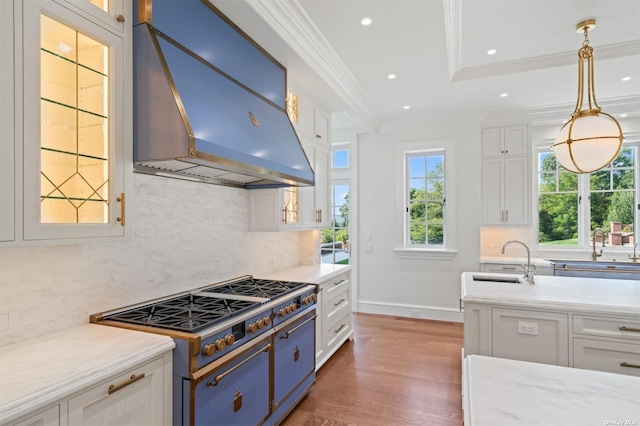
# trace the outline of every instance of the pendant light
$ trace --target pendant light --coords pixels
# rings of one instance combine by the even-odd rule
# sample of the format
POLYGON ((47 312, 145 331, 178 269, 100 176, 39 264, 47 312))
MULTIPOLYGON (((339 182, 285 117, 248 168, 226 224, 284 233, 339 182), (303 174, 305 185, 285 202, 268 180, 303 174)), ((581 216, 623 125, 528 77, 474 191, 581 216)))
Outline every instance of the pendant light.
POLYGON ((590 173, 601 169, 615 159, 621 149, 623 137, 621 127, 614 117, 602 111, 598 105, 595 97, 593 55, 593 48, 589 45, 588 31, 595 29, 596 21, 592 19, 581 22, 576 26, 577 32, 584 32, 584 42, 578 52, 578 91, 576 107, 569 120, 561 129, 556 138, 553 148, 557 161, 568 171, 576 173, 590 173), (587 81, 586 93, 588 109, 582 109, 585 92, 584 83, 586 65, 587 81))

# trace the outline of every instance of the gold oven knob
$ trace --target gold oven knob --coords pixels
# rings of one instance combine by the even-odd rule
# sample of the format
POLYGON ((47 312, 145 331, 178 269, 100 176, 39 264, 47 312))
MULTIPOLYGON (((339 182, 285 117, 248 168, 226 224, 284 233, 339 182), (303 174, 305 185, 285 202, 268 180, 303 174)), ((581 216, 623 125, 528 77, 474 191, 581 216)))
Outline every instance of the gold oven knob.
POLYGON ((255 322, 248 325, 248 329, 249 333, 255 333, 257 330, 257 325, 255 322))
POLYGON ((205 344, 202 350, 202 355, 206 357, 210 357, 211 356, 215 353, 216 349, 215 345, 213 344, 205 344))
POLYGON ((215 348, 219 351, 221 351, 225 349, 226 345, 226 343, 224 339, 216 339, 214 342, 215 348))
POLYGON ((225 337, 225 340, 226 344, 230 346, 234 344, 235 340, 235 335, 231 334, 227 334, 225 337))
POLYGON ((289 311, 290 313, 294 312, 297 308, 297 304, 296 303, 292 303, 289 307, 289 311))
POLYGON ((270 316, 266 316, 263 318, 264 324, 265 326, 269 326, 271 323, 271 318, 270 316))
POLYGON ((282 317, 286 316, 288 313, 287 307, 284 307, 279 310, 279 316, 282 317))
POLYGON ((265 324, 264 323, 264 319, 260 319, 257 321, 257 325, 258 329, 262 329, 263 328, 265 324))

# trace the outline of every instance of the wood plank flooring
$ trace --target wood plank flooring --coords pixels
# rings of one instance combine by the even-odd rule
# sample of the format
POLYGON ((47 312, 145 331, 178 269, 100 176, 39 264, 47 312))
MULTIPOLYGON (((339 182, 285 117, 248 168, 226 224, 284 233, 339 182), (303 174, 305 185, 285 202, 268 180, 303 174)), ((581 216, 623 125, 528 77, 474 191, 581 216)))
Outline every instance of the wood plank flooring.
POLYGON ((461 350, 463 343, 463 325, 459 323, 434 321, 378 315, 353 313, 354 341, 345 343, 327 363, 318 371, 316 382, 307 396, 282 424, 286 426, 330 426, 361 425, 365 426, 462 425, 463 419, 461 404, 461 350))

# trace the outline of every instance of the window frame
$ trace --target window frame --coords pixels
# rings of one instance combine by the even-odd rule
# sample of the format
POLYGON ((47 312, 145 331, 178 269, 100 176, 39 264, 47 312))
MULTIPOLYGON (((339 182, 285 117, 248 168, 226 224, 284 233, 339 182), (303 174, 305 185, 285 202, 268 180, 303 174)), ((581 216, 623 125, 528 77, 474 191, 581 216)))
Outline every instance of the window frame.
POLYGON ((410 258, 444 260, 453 259, 457 253, 456 247, 457 235, 455 199, 456 190, 454 165, 455 161, 455 141, 451 139, 434 140, 398 143, 395 148, 395 180, 396 184, 395 199, 395 246, 394 251, 399 258, 410 258), (408 193, 409 189, 409 182, 407 157, 438 152, 444 154, 444 197, 445 201, 443 215, 444 237, 442 245, 417 245, 409 244, 409 225, 410 221, 408 193))
MULTIPOLYGON (((539 141, 534 144, 533 166, 532 170, 534 174, 532 181, 532 223, 530 240, 535 242, 536 249, 541 252, 553 252, 564 251, 582 254, 592 252, 591 231, 591 196, 590 174, 579 174, 577 181, 577 196, 583 200, 579 202, 577 209, 578 213, 577 223, 578 231, 578 242, 576 246, 560 245, 552 246, 539 243, 539 231, 540 227, 538 205, 540 196, 539 187, 539 152, 551 151, 549 141, 539 141)), ((634 161, 634 190, 636 207, 634 213, 634 241, 638 241, 640 234, 640 211, 637 207, 640 203, 640 135, 637 131, 632 133, 625 133, 625 139, 622 147, 634 146, 636 150, 634 161)), ((633 246, 628 245, 612 246, 607 244, 605 252, 614 253, 625 253, 631 250, 633 246)), ((610 230, 605 230, 608 234, 610 230)))

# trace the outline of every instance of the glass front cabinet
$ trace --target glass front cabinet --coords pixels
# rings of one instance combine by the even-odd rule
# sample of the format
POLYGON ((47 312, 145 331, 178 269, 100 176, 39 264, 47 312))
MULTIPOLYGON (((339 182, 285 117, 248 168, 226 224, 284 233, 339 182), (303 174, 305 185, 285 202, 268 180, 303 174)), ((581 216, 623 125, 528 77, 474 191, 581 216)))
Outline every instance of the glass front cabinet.
POLYGON ((124 236, 126 222, 125 157, 131 146, 131 99, 129 61, 126 56, 130 49, 130 32, 124 29, 123 2, 88 0, 24 0, 15 2, 16 47, 22 40, 23 50, 16 50, 15 86, 23 92, 16 96, 16 130, 15 141, 23 153, 21 178, 16 174, 16 184, 21 184, 22 212, 15 217, 22 217, 22 226, 16 226, 16 239, 26 241, 99 239, 124 236))

